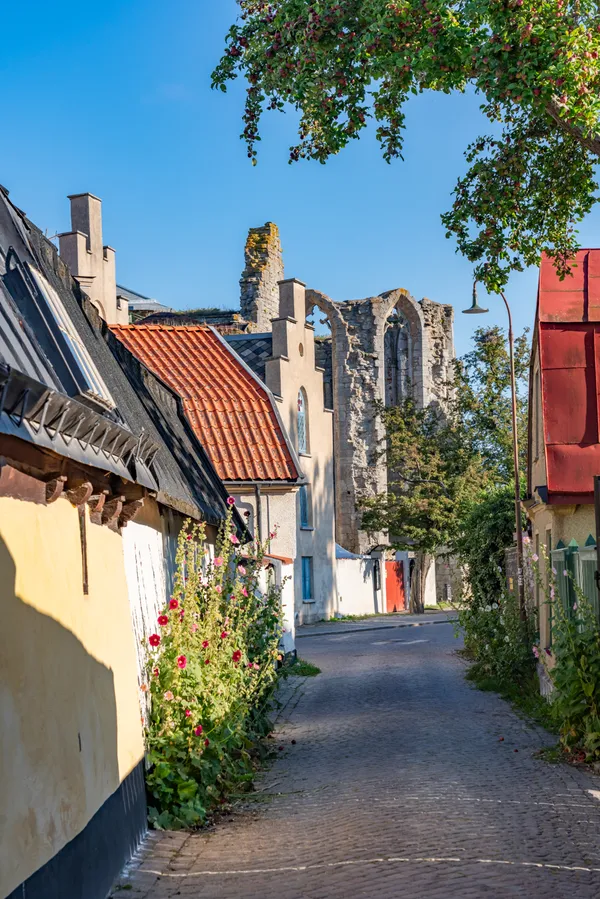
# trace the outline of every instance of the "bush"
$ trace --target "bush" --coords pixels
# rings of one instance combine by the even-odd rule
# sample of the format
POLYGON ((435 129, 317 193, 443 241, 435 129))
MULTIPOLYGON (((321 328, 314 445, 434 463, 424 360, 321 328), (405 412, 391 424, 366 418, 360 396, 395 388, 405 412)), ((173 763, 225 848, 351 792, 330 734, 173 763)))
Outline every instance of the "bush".
POLYGON ((478 674, 483 677, 492 678, 506 685, 530 679, 535 669, 535 660, 532 650, 536 630, 534 622, 529 618, 526 622, 521 621, 518 598, 506 592, 485 605, 473 599, 467 606, 458 612, 458 621, 464 635, 465 647, 471 658, 476 662, 478 674))
MULTIPOLYGON (((554 602, 553 650, 556 662, 550 673, 555 689, 553 708, 560 730, 561 743, 567 752, 577 754, 580 760, 600 760, 600 626, 591 605, 577 585, 573 584, 577 600, 572 611, 566 612, 561 602, 554 602)), ((549 589, 549 601, 554 600, 555 586, 553 582, 549 589)))
POLYGON ((179 536, 175 589, 167 607, 159 617, 157 632, 149 638, 151 650, 145 689, 150 699, 147 733, 147 785, 150 796, 150 820, 158 829, 201 826, 210 811, 218 807, 233 790, 248 787, 252 780, 259 738, 269 731, 268 713, 277 677, 278 646, 281 634, 280 615, 280 591, 271 587, 264 596, 258 587, 264 551, 253 544, 249 552, 241 548, 231 525, 231 513, 219 537, 214 560, 207 559, 204 526, 188 523, 179 536))

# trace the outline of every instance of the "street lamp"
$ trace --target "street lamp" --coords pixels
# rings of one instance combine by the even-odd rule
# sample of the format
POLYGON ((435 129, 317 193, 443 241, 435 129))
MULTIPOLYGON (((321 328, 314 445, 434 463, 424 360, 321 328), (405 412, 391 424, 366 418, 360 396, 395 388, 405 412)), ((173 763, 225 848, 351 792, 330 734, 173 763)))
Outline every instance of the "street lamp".
MULTIPOLYGON (((509 325, 508 338, 509 342, 511 383, 513 447, 514 459, 515 491, 515 513, 517 548, 518 593, 520 613, 522 620, 526 619, 523 570, 523 538, 521 518, 520 478, 517 422, 517 405, 516 382, 514 358, 514 339, 511 310, 503 292, 498 290, 507 310, 509 325)), ((473 286, 472 306, 468 309, 463 310, 464 314, 481 314, 490 311, 478 305, 477 298, 477 281, 475 280, 473 286)))

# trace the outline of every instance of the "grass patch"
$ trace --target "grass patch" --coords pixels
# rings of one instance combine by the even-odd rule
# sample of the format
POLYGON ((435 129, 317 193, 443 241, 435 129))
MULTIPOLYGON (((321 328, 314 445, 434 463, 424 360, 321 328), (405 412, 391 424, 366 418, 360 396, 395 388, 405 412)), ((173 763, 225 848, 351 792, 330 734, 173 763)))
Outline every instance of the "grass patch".
POLYGON ((534 754, 536 758, 539 758, 551 764, 559 764, 565 761, 564 757, 564 753, 559 744, 554 746, 543 748, 534 754))
POLYGON ((539 683, 536 675, 532 674, 530 678, 520 683, 508 683, 484 673, 475 662, 466 673, 466 678, 482 691, 497 693, 505 700, 511 703, 513 708, 549 731, 557 734, 558 729, 551 705, 539 692, 539 683))
POLYGON ((284 667, 284 672, 285 676, 312 677, 319 675, 322 670, 315 665, 298 657, 290 664, 284 667))

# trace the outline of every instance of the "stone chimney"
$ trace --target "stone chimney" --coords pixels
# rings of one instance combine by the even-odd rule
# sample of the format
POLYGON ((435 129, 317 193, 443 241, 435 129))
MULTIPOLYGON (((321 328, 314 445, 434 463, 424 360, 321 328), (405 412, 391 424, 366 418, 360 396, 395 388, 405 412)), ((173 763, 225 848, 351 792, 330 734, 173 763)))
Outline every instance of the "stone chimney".
POLYGON ((71 232, 59 235, 60 256, 69 267, 72 274, 89 297, 103 319, 109 324, 128 324, 128 303, 122 298, 117 298, 115 258, 115 250, 102 244, 102 201, 90 193, 85 193, 69 196, 71 211, 71 232))
POLYGON ((284 279, 284 268, 278 227, 269 221, 264 226, 250 229, 245 248, 245 269, 240 280, 241 294, 241 314, 244 319, 254 323, 258 332, 271 332, 271 320, 279 316, 279 291, 278 282, 284 279))

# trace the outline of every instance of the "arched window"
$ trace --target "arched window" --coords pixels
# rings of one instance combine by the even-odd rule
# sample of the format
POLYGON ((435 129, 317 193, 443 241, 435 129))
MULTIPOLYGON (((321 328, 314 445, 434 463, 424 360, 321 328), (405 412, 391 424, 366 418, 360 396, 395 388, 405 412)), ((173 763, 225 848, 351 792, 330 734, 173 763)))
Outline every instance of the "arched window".
POLYGON ((297 420, 298 442, 298 453, 309 453, 308 427, 307 414, 307 401, 304 389, 301 389, 298 395, 298 411, 297 420))

